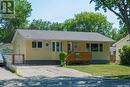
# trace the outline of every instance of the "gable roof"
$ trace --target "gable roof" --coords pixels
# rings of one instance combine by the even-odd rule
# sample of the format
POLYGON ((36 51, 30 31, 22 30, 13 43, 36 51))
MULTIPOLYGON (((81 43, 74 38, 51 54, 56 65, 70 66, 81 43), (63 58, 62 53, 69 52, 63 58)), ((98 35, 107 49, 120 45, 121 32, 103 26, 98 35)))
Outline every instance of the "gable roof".
POLYGON ((63 31, 53 31, 39 30, 29 30, 19 29, 15 32, 18 33, 25 39, 38 40, 63 40, 78 41, 92 41, 107 42, 112 42, 115 41, 111 39, 98 33, 94 32, 77 32, 63 31))
POLYGON ((128 41, 130 41, 130 35, 128 35, 125 37, 113 44, 113 46, 115 46, 121 42, 125 40, 128 41))

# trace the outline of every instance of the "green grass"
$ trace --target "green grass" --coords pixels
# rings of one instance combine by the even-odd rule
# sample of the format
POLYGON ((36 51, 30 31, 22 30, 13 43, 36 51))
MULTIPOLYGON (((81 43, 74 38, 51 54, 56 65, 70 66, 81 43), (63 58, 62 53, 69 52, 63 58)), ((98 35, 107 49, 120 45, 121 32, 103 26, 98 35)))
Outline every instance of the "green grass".
POLYGON ((78 70, 84 72, 92 74, 90 75, 99 76, 104 76, 113 77, 126 78, 130 78, 130 66, 117 65, 113 64, 103 64, 99 65, 77 65, 73 66, 75 65, 71 66, 67 66, 67 68, 70 68, 78 70))

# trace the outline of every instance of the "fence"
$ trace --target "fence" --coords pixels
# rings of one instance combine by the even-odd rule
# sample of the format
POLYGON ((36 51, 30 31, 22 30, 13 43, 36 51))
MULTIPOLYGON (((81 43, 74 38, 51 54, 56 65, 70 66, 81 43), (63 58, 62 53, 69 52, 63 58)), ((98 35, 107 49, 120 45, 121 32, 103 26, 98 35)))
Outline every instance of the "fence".
POLYGON ((117 62, 116 61, 116 56, 114 55, 110 55, 110 61, 113 63, 117 62))
POLYGON ((25 60, 24 54, 3 54, 5 61, 10 63, 13 64, 24 64, 24 60, 25 60))

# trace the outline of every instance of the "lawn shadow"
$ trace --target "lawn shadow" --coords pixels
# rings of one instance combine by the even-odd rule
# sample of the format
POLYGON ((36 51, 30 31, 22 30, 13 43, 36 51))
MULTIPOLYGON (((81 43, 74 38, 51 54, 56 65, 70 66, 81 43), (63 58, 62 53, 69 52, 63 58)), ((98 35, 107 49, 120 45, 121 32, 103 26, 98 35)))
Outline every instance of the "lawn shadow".
POLYGON ((125 79, 130 79, 130 75, 115 75, 117 76, 111 76, 114 77, 125 79))

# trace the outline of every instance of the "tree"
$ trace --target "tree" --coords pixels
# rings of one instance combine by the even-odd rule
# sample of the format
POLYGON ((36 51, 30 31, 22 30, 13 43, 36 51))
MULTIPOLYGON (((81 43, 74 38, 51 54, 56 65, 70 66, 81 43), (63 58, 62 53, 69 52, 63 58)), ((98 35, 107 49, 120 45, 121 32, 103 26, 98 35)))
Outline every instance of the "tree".
POLYGON ((63 29, 63 23, 54 22, 50 25, 50 29, 53 30, 57 30, 62 31, 63 29))
POLYGON ((51 25, 51 22, 49 21, 44 21, 41 19, 37 19, 39 20, 34 19, 30 25, 30 29, 36 29, 45 30, 49 30, 51 25))
POLYGON ((103 35, 108 36, 110 37, 110 33, 112 29, 112 24, 109 22, 107 20, 105 16, 99 13, 94 13, 82 12, 84 13, 77 14, 76 13, 75 18, 71 19, 65 21, 64 26, 63 28, 68 30, 71 31, 75 31, 90 32, 97 32, 103 34, 103 35))
POLYGON ((90 0, 90 4, 91 2, 95 2, 96 3, 95 8, 95 10, 99 10, 101 8, 106 12, 108 10, 109 10, 115 14, 115 16, 116 14, 119 19, 120 19, 120 23, 123 23, 125 28, 123 29, 127 29, 128 34, 130 35, 130 0, 90 0))
POLYGON ((114 39, 112 40, 117 40, 118 36, 118 33, 116 28, 115 28, 111 30, 110 33, 110 38, 114 39))
POLYGON ((41 19, 36 20, 34 19, 30 25, 30 29, 34 29, 47 30, 62 30, 62 23, 55 22, 45 21, 44 21, 41 19))
POLYGON ((2 19, 2 22, 0 31, 0 35, 2 38, 0 40, 2 42, 6 42, 6 43, 11 41, 13 36, 16 29, 21 28, 27 28, 28 22, 27 18, 30 17, 32 9, 31 4, 32 3, 30 3, 26 0, 15 0, 15 18, 9 19, 2 19), (2 36, 3 35, 5 36, 2 36))
POLYGON ((123 48, 119 50, 120 56, 119 54, 120 58, 120 64, 125 65, 130 65, 130 45, 126 45, 124 46, 123 47, 123 48))
POLYGON ((118 30, 117 37, 117 41, 127 36, 127 30, 122 27, 118 30))

